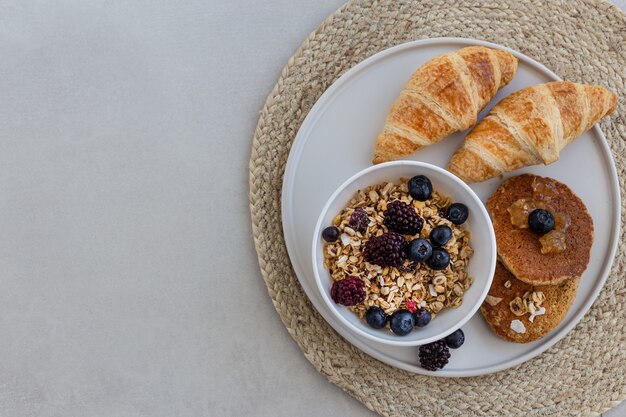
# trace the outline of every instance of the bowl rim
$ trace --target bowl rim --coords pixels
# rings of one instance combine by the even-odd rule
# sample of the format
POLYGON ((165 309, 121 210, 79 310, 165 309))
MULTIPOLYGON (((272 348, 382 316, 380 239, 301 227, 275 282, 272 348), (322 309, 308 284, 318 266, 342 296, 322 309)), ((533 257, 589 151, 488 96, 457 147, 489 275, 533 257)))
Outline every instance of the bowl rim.
POLYGON ((356 173, 342 183, 330 196, 320 212, 314 229, 312 245, 311 244, 313 270, 317 287, 321 294, 322 298, 333 315, 350 330, 360 336, 386 345, 397 346, 419 346, 439 340, 459 329, 475 315, 486 297, 491 286, 496 267, 497 255, 496 239, 491 218, 484 204, 472 189, 462 180, 450 172, 438 166, 426 162, 407 160, 398 160, 378 164, 366 168, 356 173), (411 166, 434 171, 453 180, 480 208, 480 213, 486 220, 489 227, 488 237, 492 247, 491 254, 491 263, 489 267, 490 272, 478 300, 468 313, 447 329, 427 338, 416 340, 407 340, 398 335, 398 341, 381 338, 372 333, 361 330, 346 319, 337 311, 337 307, 322 284, 322 278, 317 263, 318 248, 321 242, 320 233, 323 220, 330 206, 343 191, 358 179, 372 172, 395 166, 411 166))

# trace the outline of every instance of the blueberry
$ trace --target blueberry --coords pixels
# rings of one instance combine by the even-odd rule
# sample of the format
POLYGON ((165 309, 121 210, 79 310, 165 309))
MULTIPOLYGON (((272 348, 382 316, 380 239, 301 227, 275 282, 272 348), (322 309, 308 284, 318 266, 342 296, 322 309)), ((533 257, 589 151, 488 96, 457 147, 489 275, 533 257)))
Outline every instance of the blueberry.
POLYGON ((379 307, 373 306, 375 307, 370 307, 367 311, 365 315, 366 322, 374 329, 381 329, 386 325, 388 318, 384 311, 379 307))
POLYGON ((390 321, 390 327, 392 332, 399 336, 405 336, 411 332, 415 324, 415 317, 412 313, 405 309, 395 311, 391 316, 390 321))
POLYGON ((416 319, 416 326, 419 327, 424 327, 429 324, 431 320, 431 316, 430 312, 424 309, 420 309, 415 313, 416 319))
POLYGON ((429 236, 431 243, 435 246, 444 246, 452 237, 452 231, 449 226, 442 225, 436 227, 432 229, 429 236))
POLYGON ((440 270, 444 269, 449 265, 450 261, 450 256, 446 250, 439 247, 435 247, 431 256, 426 262, 428 266, 432 269, 436 270, 440 270))
POLYGON ((432 184, 428 177, 421 175, 417 175, 410 179, 408 183, 408 187, 409 193, 411 197, 419 201, 426 201, 431 197, 433 190, 432 184))
POLYGON ((453 224, 458 225, 462 224, 468 219, 469 215, 469 211, 467 206, 461 203, 453 203, 448 207, 447 211, 446 216, 453 224))
POLYGON ((422 238, 418 238, 413 240, 407 245, 406 249, 406 253, 408 258, 413 261, 421 262, 425 262, 432 254, 432 246, 428 240, 422 238))
POLYGON ((459 329, 454 332, 446 337, 445 340, 446 345, 450 348, 455 349, 459 348, 460 347, 464 344, 465 339, 464 332, 460 329, 459 329))
POLYGON ((530 229, 536 233, 540 234, 544 234, 553 230, 555 226, 555 222, 553 214, 546 210, 542 209, 534 209, 530 214, 528 218, 528 222, 530 229))
POLYGON ((330 242, 334 242, 338 239, 340 234, 338 229, 333 226, 332 226, 325 228, 322 232, 322 237, 325 241, 330 242))

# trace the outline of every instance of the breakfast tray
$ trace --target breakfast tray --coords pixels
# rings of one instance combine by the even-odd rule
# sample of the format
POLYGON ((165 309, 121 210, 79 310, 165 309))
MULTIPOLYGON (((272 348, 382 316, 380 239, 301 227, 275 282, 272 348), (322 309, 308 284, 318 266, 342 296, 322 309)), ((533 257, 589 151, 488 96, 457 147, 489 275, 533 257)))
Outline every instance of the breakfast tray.
POLYGON ((597 415, 620 403, 626 396, 626 296, 624 242, 620 244, 612 271, 599 297, 580 323, 562 340, 543 354, 514 368, 487 376, 461 379, 427 377, 406 372, 381 363, 354 347, 338 335, 314 309, 301 288, 289 262, 282 231, 280 212, 282 178, 291 145, 301 123, 320 95, 343 73, 364 59, 384 49, 412 40, 437 37, 465 37, 493 41, 519 51, 541 62, 567 80, 603 84, 618 94, 620 103, 614 115, 599 123, 612 149, 623 191, 626 165, 624 138, 626 134, 626 16, 614 6, 599 0, 550 1, 468 1, 440 0, 408 1, 387 0, 370 2, 350 2, 324 21, 288 62, 264 106, 255 133, 250 164, 250 199, 254 238, 260 265, 270 296, 286 327, 309 361, 331 381, 375 411, 386 416, 504 416, 597 415))

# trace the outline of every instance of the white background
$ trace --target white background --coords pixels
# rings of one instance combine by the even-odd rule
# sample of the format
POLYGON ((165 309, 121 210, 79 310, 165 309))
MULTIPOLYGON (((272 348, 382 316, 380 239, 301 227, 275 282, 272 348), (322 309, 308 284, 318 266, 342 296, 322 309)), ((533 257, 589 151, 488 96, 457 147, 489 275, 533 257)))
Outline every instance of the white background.
MULTIPOLYGON (((0 1, 0 289, 0 415, 5 416, 297 416, 375 415, 316 372, 287 333, 271 303, 259 271, 252 240, 248 206, 248 164, 251 140, 261 107, 285 63, 309 33, 343 2, 339 0, 193 1, 0 1)), ((626 404, 604 416, 626 416, 626 404)))

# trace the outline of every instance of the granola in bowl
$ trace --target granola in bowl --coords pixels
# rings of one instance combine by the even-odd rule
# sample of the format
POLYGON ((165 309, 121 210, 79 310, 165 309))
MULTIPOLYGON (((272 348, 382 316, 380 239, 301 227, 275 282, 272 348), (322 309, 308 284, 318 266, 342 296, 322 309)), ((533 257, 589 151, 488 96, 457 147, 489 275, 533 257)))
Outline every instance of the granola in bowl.
POLYGON ((470 233, 461 225, 467 217, 467 207, 460 203, 453 204, 449 198, 433 190, 426 192, 403 179, 397 182, 384 182, 359 190, 342 211, 334 217, 331 225, 321 234, 326 242, 323 249, 324 263, 333 280, 331 295, 335 303, 344 305, 376 329, 391 321, 391 330, 398 335, 404 335, 413 330, 411 324, 421 327, 443 310, 460 306, 463 301, 463 295, 473 282, 467 271, 467 265, 473 253, 470 243, 470 233), (398 316, 397 325, 392 319, 398 316), (464 208, 465 216, 458 210, 464 208))

